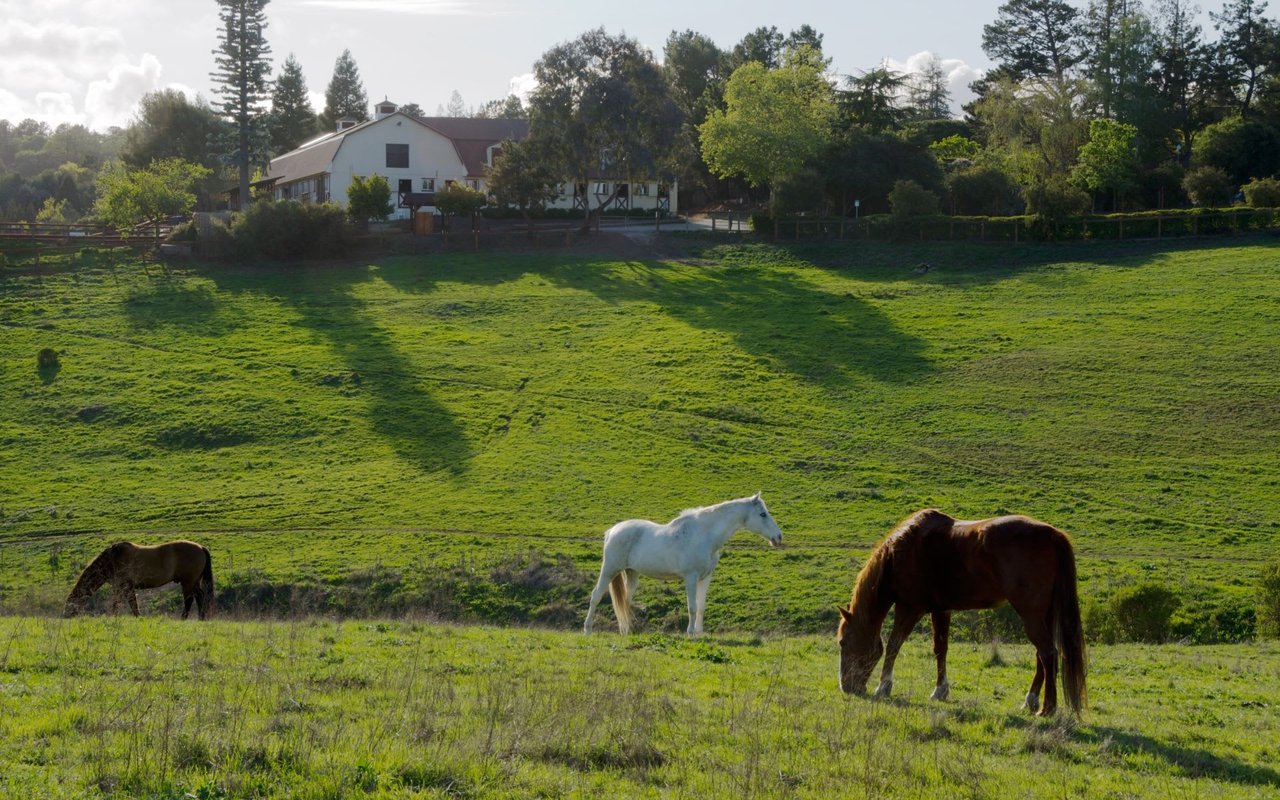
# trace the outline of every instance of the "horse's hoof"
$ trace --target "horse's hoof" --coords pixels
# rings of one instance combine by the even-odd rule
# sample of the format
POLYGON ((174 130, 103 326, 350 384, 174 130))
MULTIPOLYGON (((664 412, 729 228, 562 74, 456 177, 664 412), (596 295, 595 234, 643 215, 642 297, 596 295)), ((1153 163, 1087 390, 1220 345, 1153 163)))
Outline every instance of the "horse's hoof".
POLYGON ((1028 694, 1021 709, 1034 714, 1038 711, 1040 706, 1038 696, 1034 694, 1028 694))
POLYGON ((946 701, 949 695, 949 682, 944 682, 944 683, 937 685, 930 697, 932 700, 939 701, 946 701))
POLYGON ((875 698, 882 699, 886 699, 890 697, 892 692, 893 682, 891 681, 883 681, 876 689, 873 695, 875 698))

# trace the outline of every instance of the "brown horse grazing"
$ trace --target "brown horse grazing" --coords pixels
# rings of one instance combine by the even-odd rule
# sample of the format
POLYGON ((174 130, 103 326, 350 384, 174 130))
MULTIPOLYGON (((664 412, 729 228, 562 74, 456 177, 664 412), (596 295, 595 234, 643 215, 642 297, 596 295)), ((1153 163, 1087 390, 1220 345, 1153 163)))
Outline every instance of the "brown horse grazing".
POLYGON ((949 691, 945 664, 951 611, 994 607, 1007 600, 1019 615, 1037 654, 1036 672, 1024 707, 1036 712, 1042 685, 1045 691, 1041 717, 1053 714, 1057 704, 1056 673, 1061 650, 1063 693, 1077 716, 1086 703, 1086 647, 1080 619, 1074 552, 1068 535, 1048 524, 1023 516, 1007 516, 977 521, 958 521, 935 509, 919 511, 902 522, 878 545, 858 575, 849 608, 842 608, 838 637, 841 650, 840 687, 846 693, 865 694, 867 680, 883 652, 885 661, 876 696, 885 698, 892 691, 894 661, 903 642, 925 613, 931 613, 938 678, 932 699, 945 700, 949 691), (891 605, 896 607, 894 624, 886 647, 881 641, 881 629, 891 605))
POLYGON ((171 582, 179 583, 183 589, 184 603, 182 619, 188 619, 193 600, 197 603, 199 619, 205 619, 212 615, 214 606, 214 586, 210 554, 207 548, 194 542, 180 540, 154 546, 142 546, 127 542, 118 542, 107 547, 84 569, 66 601, 64 616, 71 616, 82 611, 89 597, 103 584, 110 582, 113 588, 112 611, 116 611, 122 598, 126 599, 134 615, 140 614, 135 590, 160 587, 171 582))

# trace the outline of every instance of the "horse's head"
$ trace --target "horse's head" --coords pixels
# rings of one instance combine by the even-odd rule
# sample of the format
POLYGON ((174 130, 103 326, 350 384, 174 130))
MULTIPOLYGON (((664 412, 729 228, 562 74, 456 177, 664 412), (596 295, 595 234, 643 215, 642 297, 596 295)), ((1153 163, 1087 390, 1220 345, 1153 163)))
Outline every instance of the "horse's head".
POLYGON ((767 508, 759 492, 751 498, 744 527, 766 538, 772 546, 776 547, 782 544, 782 532, 775 520, 767 508))
POLYGON ((837 638, 841 652, 839 682, 841 690, 846 693, 864 695, 869 678, 884 649, 878 630, 873 630, 865 624, 861 624, 851 604, 850 608, 840 607, 841 620, 838 629, 837 638))

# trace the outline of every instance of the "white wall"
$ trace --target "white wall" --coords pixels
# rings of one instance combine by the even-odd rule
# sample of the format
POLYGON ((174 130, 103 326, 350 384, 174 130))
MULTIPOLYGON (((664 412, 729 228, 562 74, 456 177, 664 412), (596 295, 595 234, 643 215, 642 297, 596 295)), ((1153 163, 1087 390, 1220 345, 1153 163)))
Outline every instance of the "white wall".
MULTIPOLYGON (((450 140, 401 114, 397 113, 346 136, 333 159, 330 192, 330 200, 343 206, 347 205, 347 190, 354 176, 381 175, 388 179, 394 203, 400 179, 413 180, 413 192, 421 191, 421 178, 435 178, 437 190, 443 188, 445 180, 463 181, 466 177, 466 169, 450 140), (388 143, 409 145, 409 168, 387 168, 386 163, 386 147, 388 143)), ((409 210, 396 207, 392 214, 391 219, 403 219, 409 217, 409 210)))

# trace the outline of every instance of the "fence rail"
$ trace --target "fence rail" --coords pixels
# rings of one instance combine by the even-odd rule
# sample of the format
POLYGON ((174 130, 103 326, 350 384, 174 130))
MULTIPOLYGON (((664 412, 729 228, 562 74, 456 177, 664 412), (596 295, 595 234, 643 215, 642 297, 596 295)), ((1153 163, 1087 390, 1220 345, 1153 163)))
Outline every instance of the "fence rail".
POLYGON ((1024 242, 1049 238, 1056 240, 1100 239, 1109 240, 1140 239, 1210 235, 1277 228, 1277 209, 1262 208, 1175 214, 1091 216, 1068 219, 1047 229, 1034 230, 1028 226, 1028 217, 986 217, 980 218, 937 216, 894 222, 884 215, 859 219, 804 217, 781 218, 774 222, 773 239, 827 238, 885 240, 1024 242))
POLYGON ((156 226, 152 223, 145 223, 127 231, 121 231, 111 226, 99 224, 78 224, 31 222, 0 222, 0 243, 45 243, 59 245, 81 244, 90 246, 153 245, 172 231, 173 225, 167 222, 160 225, 158 236, 156 226))

